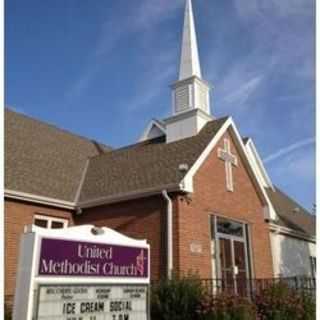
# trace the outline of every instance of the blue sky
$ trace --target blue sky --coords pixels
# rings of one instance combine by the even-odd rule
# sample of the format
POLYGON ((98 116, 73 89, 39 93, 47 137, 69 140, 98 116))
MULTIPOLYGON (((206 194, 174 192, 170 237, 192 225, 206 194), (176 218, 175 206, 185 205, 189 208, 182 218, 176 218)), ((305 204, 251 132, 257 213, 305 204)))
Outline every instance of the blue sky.
MULTIPOLYGON (((11 0, 6 2, 5 14, 6 94, 6 106, 73 132, 117 147, 130 144, 136 141, 151 118, 163 118, 169 116, 171 111, 170 84, 177 80, 184 0, 60 0, 52 1, 30 0, 11 0)), ((310 210, 315 199, 315 97, 314 42, 315 7, 314 0, 193 0, 203 78, 212 83, 211 106, 212 114, 217 117, 232 115, 242 135, 252 137, 273 181, 310 210)))

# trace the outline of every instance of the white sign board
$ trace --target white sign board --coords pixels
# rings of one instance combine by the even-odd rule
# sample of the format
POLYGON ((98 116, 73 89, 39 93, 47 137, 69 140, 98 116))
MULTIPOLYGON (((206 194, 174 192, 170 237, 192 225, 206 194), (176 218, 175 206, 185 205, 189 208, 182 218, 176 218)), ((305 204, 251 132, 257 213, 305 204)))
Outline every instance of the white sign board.
POLYGON ((13 320, 149 320, 149 310, 148 287, 150 283, 150 247, 145 240, 138 240, 127 237, 111 229, 105 227, 98 229, 93 226, 87 225, 60 229, 46 229, 33 226, 22 235, 16 285, 16 292, 14 301, 13 320))
POLYGON ((115 285, 71 285, 59 286, 45 285, 40 287, 39 291, 37 317, 38 320, 147 320, 147 316, 148 312, 147 307, 147 300, 148 296, 147 291, 147 286, 143 285, 123 285, 119 286, 115 285))

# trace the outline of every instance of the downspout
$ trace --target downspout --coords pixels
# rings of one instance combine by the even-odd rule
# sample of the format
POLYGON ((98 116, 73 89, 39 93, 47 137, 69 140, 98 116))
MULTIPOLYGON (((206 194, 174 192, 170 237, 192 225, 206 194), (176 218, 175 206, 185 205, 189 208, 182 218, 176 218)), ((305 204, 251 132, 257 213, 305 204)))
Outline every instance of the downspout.
POLYGON ((163 196, 167 202, 167 277, 169 280, 172 279, 173 263, 173 223, 172 204, 172 200, 169 196, 167 190, 163 190, 162 193, 163 196))

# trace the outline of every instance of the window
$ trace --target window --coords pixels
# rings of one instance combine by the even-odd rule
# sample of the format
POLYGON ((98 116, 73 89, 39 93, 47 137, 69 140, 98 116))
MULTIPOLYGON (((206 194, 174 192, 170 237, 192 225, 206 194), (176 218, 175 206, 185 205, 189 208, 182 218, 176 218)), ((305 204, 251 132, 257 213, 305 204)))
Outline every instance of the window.
POLYGON ((54 229, 64 228, 68 226, 68 220, 66 219, 59 218, 42 215, 38 215, 38 214, 34 216, 34 225, 45 228, 54 229))
POLYGON ((316 276, 316 257, 311 256, 310 258, 311 270, 311 274, 314 279, 316 276))
POLYGON ((230 220, 223 218, 217 217, 217 232, 219 233, 231 235, 241 237, 243 237, 243 224, 230 220))

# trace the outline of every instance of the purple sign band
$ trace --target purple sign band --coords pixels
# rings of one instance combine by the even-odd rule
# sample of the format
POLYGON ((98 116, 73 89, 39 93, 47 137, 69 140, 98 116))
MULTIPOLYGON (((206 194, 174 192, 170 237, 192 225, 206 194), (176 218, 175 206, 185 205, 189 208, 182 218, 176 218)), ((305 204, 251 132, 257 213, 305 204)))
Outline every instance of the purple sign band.
POLYGON ((138 278, 147 278, 149 266, 148 255, 148 249, 144 248, 132 247, 95 243, 43 238, 41 244, 39 267, 38 275, 53 276, 71 276, 75 277, 80 276, 91 277, 115 277, 138 278))

